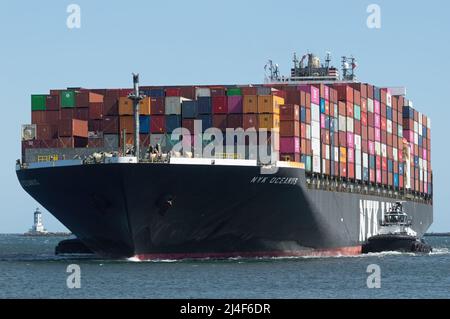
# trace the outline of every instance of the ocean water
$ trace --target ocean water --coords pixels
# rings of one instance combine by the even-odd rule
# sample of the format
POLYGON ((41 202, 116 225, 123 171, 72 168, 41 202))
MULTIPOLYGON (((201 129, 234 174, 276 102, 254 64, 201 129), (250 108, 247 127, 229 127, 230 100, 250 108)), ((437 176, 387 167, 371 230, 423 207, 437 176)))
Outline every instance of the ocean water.
POLYGON ((104 259, 56 257, 53 253, 55 245, 63 238, 34 238, 17 235, 0 235, 0 298, 203 298, 389 298, 450 298, 450 237, 430 237, 426 239, 434 248, 434 252, 428 255, 403 254, 391 252, 353 257, 303 258, 232 259, 224 260, 191 260, 177 261, 167 260, 140 262, 129 260, 102 260, 104 259), (67 272, 67 266, 77 264, 81 269, 79 289, 68 289, 67 279, 71 274, 67 272), (380 267, 380 288, 368 289, 367 280, 369 275, 367 267, 374 264, 380 267))

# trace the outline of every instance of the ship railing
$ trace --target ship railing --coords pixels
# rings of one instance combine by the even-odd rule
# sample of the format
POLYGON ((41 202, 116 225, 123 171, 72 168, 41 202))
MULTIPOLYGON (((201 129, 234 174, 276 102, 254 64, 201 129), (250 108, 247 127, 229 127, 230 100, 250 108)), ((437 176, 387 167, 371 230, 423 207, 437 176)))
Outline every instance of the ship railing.
POLYGON ((359 181, 352 179, 346 179, 338 177, 334 177, 326 175, 307 173, 306 176, 306 183, 308 188, 328 191, 332 191, 362 194, 367 195, 388 197, 397 200, 408 200, 426 204, 432 204, 433 200, 433 194, 424 194, 406 189, 402 189, 376 183, 371 183, 364 181, 359 181))

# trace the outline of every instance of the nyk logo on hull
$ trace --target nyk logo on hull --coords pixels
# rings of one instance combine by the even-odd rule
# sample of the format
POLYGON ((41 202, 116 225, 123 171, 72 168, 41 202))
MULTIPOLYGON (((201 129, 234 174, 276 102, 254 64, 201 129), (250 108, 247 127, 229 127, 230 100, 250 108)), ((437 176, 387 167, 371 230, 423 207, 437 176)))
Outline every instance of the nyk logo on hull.
POLYGON ((362 242, 366 241, 369 237, 378 234, 378 230, 379 222, 384 219, 384 213, 390 209, 392 205, 392 203, 374 201, 370 200, 360 200, 359 204, 360 208, 360 224, 359 241, 362 242))
POLYGON ((260 177, 256 176, 251 179, 250 183, 253 184, 274 184, 291 185, 295 185, 297 184, 299 179, 298 178, 282 177, 260 177))

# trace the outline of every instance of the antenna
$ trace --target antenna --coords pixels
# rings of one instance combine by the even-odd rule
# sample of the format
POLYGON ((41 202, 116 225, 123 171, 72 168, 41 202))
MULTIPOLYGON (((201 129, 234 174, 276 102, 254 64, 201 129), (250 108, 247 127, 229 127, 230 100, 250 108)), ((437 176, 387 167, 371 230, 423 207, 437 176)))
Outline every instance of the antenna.
POLYGON ((331 59, 331 52, 327 51, 326 54, 325 63, 326 61, 326 68, 328 69, 330 65, 331 59))
POLYGON ((295 52, 294 51, 293 60, 294 64, 294 68, 296 71, 298 67, 298 63, 299 61, 295 52))
POLYGON ((134 133, 135 151, 135 156, 137 157, 137 161, 139 162, 140 154, 140 138, 139 133, 140 129, 139 116, 139 109, 140 101, 146 97, 144 95, 140 95, 139 88, 139 74, 137 74, 133 73, 133 85, 134 87, 133 92, 127 97, 133 101, 134 111, 134 117, 135 123, 134 127, 135 131, 134 133))
POLYGON ((272 60, 269 59, 267 63, 264 68, 266 72, 266 79, 268 79, 271 81, 276 81, 280 80, 280 75, 279 68, 278 64, 274 64, 272 60), (267 68, 269 71, 269 75, 267 75, 267 68))

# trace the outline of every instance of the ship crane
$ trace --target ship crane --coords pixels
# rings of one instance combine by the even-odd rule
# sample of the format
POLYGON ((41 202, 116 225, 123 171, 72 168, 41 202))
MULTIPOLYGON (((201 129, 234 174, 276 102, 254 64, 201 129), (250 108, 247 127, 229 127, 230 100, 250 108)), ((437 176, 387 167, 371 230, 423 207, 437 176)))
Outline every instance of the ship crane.
POLYGON ((134 153, 139 163, 140 153, 140 138, 139 131, 140 133, 139 111, 140 101, 146 97, 140 94, 139 89, 139 74, 133 74, 133 86, 134 88, 132 93, 127 97, 133 101, 134 117, 134 153))

